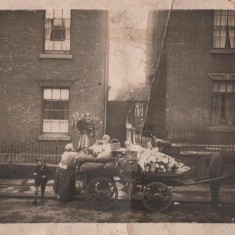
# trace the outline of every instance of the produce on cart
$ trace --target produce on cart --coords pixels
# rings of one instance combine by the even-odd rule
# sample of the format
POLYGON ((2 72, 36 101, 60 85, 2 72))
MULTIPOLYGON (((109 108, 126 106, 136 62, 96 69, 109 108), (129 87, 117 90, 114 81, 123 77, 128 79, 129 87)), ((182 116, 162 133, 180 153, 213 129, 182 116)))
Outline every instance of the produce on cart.
POLYGON ((172 157, 160 152, 158 148, 150 148, 145 150, 140 150, 142 151, 138 158, 138 164, 140 168, 140 171, 144 173, 157 173, 155 172, 164 173, 168 173, 183 174, 189 171, 190 169, 189 167, 180 162, 179 162, 172 157))
POLYGON ((112 153, 110 141, 110 137, 108 135, 104 135, 102 139, 98 141, 93 145, 88 148, 81 151, 77 154, 76 160, 79 168, 78 173, 84 175, 86 179, 86 188, 85 186, 86 199, 90 206, 96 209, 100 209, 104 210, 112 207, 116 201, 118 197, 118 192, 115 180, 114 179, 115 175, 116 175, 114 167, 113 169, 112 157, 112 153))
POLYGON ((80 166, 80 172, 85 172, 102 170, 104 168, 105 164, 111 162, 112 160, 112 152, 111 147, 109 142, 110 138, 108 135, 104 135, 102 139, 98 141, 93 145, 88 148, 83 150, 79 152, 76 159, 80 166))
POLYGON ((113 206, 118 197, 118 192, 115 178, 118 177, 122 183, 129 193, 131 189, 141 188, 143 196, 143 203, 147 209, 156 212, 160 212, 168 209, 172 202, 172 196, 168 186, 174 186, 178 184, 178 179, 181 179, 185 172, 187 172, 190 168, 179 162, 172 157, 159 151, 159 148, 154 148, 149 145, 147 149, 135 144, 122 149, 116 140, 112 145, 109 136, 105 135, 103 138, 90 147, 79 152, 76 157, 79 168, 79 173, 85 174, 87 179, 86 190, 86 199, 93 208, 100 209, 107 209, 113 206))
POLYGON ((143 202, 144 206, 149 210, 155 212, 162 212, 167 210, 172 204, 172 195, 170 190, 168 186, 173 186, 180 185, 185 173, 191 169, 189 167, 178 161, 174 158, 164 153, 160 152, 159 148, 155 147, 154 149, 150 142, 148 144, 148 148, 146 149, 136 144, 131 146, 130 150, 136 150, 137 154, 137 158, 138 170, 133 178, 133 185, 142 185, 143 202))

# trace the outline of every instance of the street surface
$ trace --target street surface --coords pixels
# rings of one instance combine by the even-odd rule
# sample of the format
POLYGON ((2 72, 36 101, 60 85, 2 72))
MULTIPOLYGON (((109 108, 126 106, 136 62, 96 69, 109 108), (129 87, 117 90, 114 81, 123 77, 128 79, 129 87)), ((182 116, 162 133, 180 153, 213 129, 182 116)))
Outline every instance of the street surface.
MULTIPOLYGON (((211 207, 210 200, 210 194, 209 185, 195 185, 183 187, 177 187, 172 191, 173 197, 173 201, 178 202, 166 212, 162 213, 153 213, 146 210, 142 202, 142 193, 137 193, 132 195, 131 205, 129 205, 129 196, 121 190, 122 185, 117 183, 119 199, 114 207, 108 211, 99 211, 91 209, 89 204, 85 202, 85 195, 83 190, 80 194, 76 193, 73 202, 60 202, 55 199, 55 194, 53 190, 53 180, 49 181, 45 193, 46 198, 44 203, 39 202, 37 206, 32 205, 34 193, 34 180, 30 179, 0 179, 0 223, 75 223, 79 222, 88 223, 112 223, 142 222, 146 223, 150 222, 161 223, 169 222, 192 223, 231 223, 233 217, 235 217, 235 186, 231 185, 226 187, 221 187, 220 192, 220 196, 223 206, 221 210, 216 210, 211 207)), ((78 193, 81 182, 77 181, 76 187, 78 193)))
POLYGON ((113 209, 108 211, 98 211, 89 209, 89 205, 87 205, 85 200, 76 200, 72 202, 59 202, 52 198, 46 199, 44 203, 39 202, 37 206, 32 205, 32 199, 28 198, 3 198, 0 199, 0 223, 75 223, 79 222, 88 223, 92 223, 99 222, 97 223, 113 222, 117 223, 138 222, 146 222, 144 223, 153 222, 160 223, 170 222, 193 223, 231 223, 232 218, 235 217, 235 204, 224 204, 221 210, 214 210, 209 203, 183 203, 175 204, 169 211, 162 213, 154 213, 146 211, 141 201, 134 200, 130 206, 128 200, 119 200, 113 209))

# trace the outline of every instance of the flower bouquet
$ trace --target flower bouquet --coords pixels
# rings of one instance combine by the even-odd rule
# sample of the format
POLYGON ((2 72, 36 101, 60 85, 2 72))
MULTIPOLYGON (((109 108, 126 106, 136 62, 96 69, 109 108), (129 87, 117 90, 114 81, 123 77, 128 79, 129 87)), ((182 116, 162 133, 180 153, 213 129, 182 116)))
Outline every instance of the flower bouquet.
POLYGON ((99 117, 95 116, 91 116, 91 114, 89 113, 83 114, 79 114, 77 111, 73 116, 72 127, 78 129, 81 135, 80 141, 79 141, 78 145, 78 149, 81 149, 89 147, 89 135, 93 137, 96 135, 96 132, 102 122, 100 121, 99 117))
POLYGON ((152 173, 158 172, 162 173, 169 172, 167 173, 183 174, 189 171, 191 169, 190 168, 182 163, 177 161, 173 158, 165 154, 160 152, 157 148, 152 148, 154 149, 146 149, 141 155, 138 160, 138 164, 141 170, 141 172, 152 173))

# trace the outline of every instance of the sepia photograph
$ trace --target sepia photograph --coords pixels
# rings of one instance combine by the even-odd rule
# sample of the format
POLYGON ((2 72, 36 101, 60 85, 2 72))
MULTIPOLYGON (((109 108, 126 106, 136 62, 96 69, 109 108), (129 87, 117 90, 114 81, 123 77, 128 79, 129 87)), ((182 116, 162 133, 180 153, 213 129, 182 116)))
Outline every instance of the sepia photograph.
POLYGON ((172 0, 120 1, 90 1, 82 3, 56 1, 46 4, 27 1, 20 3, 12 0, 7 3, 0 2, 0 182, 0 228, 3 234, 48 234, 52 229, 54 234, 76 234, 76 227, 79 234, 97 234, 121 234, 136 235, 145 233, 156 234, 158 226, 161 233, 174 234, 201 234, 199 230, 192 231, 196 224, 208 229, 206 234, 215 234, 216 229, 223 228, 225 234, 233 234, 235 219, 235 2, 223 0, 224 4, 208 1, 208 5, 199 1, 172 0), (179 230, 173 229, 178 224, 179 230))

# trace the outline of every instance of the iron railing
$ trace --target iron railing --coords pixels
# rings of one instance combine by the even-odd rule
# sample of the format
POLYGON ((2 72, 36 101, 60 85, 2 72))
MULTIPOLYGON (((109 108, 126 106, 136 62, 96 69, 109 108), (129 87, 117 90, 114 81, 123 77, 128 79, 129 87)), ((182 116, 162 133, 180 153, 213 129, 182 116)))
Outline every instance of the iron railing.
MULTIPOLYGON (((176 149, 173 156, 182 160, 187 165, 191 167, 191 173, 194 176, 201 176, 206 174, 207 170, 205 165, 206 157, 211 152, 223 149, 228 150, 235 150, 235 132, 221 132, 178 130, 173 130, 161 132, 148 133, 143 136, 136 135, 136 142, 141 144, 142 146, 146 146, 147 142, 151 141, 151 134, 160 139, 171 141, 176 149)), ((18 163, 34 163, 42 156, 44 156, 49 164, 58 164, 65 147, 65 142, 46 142, 34 141, 0 140, 0 162, 13 164, 18 163)))
POLYGON ((60 160, 65 146, 64 143, 59 142, 49 143, 51 142, 30 141, 8 140, 0 140, 0 162, 19 163, 34 163, 39 160, 40 157, 43 156, 45 157, 47 162, 53 164, 57 164, 60 160))
POLYGON ((151 135, 153 135, 160 139, 167 140, 171 141, 174 144, 180 146, 181 151, 196 151, 200 152, 217 151, 222 149, 227 150, 235 150, 235 132, 231 129, 232 130, 227 129, 226 132, 222 130, 212 131, 207 130, 203 131, 187 130, 176 130, 171 130, 155 132, 151 132, 145 133, 145 135, 140 138, 137 135, 137 142, 141 144, 142 146, 146 146, 147 142, 151 140, 151 135))

